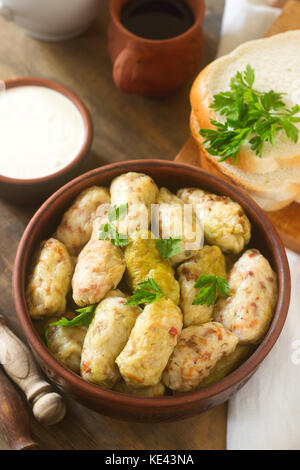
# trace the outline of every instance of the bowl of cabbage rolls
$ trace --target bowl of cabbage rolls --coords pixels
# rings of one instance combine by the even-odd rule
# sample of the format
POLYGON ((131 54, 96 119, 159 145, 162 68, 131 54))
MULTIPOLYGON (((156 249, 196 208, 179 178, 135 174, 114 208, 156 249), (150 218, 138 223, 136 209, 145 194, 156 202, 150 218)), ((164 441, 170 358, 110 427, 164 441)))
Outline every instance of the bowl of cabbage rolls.
POLYGON ((36 213, 26 228, 18 248, 13 275, 13 293, 18 316, 29 343, 44 372, 59 389, 94 410, 121 419, 136 421, 161 421, 188 417, 228 400, 252 375, 274 345, 282 330, 288 309, 290 292, 289 268, 282 242, 267 217, 250 197, 234 186, 200 169, 184 164, 159 160, 135 160, 104 166, 82 175, 64 186, 50 197, 36 213))

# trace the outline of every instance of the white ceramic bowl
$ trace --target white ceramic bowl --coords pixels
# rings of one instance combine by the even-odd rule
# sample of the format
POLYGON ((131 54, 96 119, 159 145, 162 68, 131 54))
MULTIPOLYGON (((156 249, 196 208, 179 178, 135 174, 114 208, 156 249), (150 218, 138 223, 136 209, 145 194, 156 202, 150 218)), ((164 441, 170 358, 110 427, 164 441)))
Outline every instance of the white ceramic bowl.
POLYGON ((30 34, 38 39, 50 41, 57 41, 71 38, 81 33, 89 27, 91 23, 97 16, 105 0, 4 0, 0 1, 0 14, 7 20, 13 21, 25 29, 30 34))

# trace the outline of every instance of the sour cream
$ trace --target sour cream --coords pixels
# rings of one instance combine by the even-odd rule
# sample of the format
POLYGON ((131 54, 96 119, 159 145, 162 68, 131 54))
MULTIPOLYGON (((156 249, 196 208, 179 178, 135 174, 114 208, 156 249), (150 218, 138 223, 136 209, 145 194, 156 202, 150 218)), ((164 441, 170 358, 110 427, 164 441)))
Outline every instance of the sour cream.
POLYGON ((84 142, 85 130, 82 117, 76 106, 64 95, 54 90, 39 86, 19 86, 0 92, 0 174, 7 177, 22 179, 29 179, 42 177, 53 174, 68 165, 78 154, 84 142))

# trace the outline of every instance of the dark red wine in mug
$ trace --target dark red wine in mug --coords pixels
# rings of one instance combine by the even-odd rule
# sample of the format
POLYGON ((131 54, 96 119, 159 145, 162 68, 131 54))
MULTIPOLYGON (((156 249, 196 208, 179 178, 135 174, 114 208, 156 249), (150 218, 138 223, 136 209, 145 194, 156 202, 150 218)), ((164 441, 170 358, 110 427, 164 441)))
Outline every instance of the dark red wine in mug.
POLYGON ((172 38, 180 35, 187 31, 194 23, 194 16, 187 3, 183 0, 130 0, 123 8, 121 14, 121 21, 125 28, 136 35, 146 39, 159 40, 172 38))

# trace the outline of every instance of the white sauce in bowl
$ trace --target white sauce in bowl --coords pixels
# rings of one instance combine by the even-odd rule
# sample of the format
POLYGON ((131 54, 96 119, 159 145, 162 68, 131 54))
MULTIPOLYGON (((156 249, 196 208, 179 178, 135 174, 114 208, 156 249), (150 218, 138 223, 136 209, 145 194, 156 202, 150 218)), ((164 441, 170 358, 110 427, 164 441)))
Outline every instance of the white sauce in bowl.
POLYGON ((83 119, 77 107, 66 97, 62 94, 49 88, 38 86, 21 86, 8 89, 0 93, 0 174, 7 177, 22 179, 30 179, 42 177, 53 174, 68 165, 78 154, 84 142, 85 132, 83 119))

